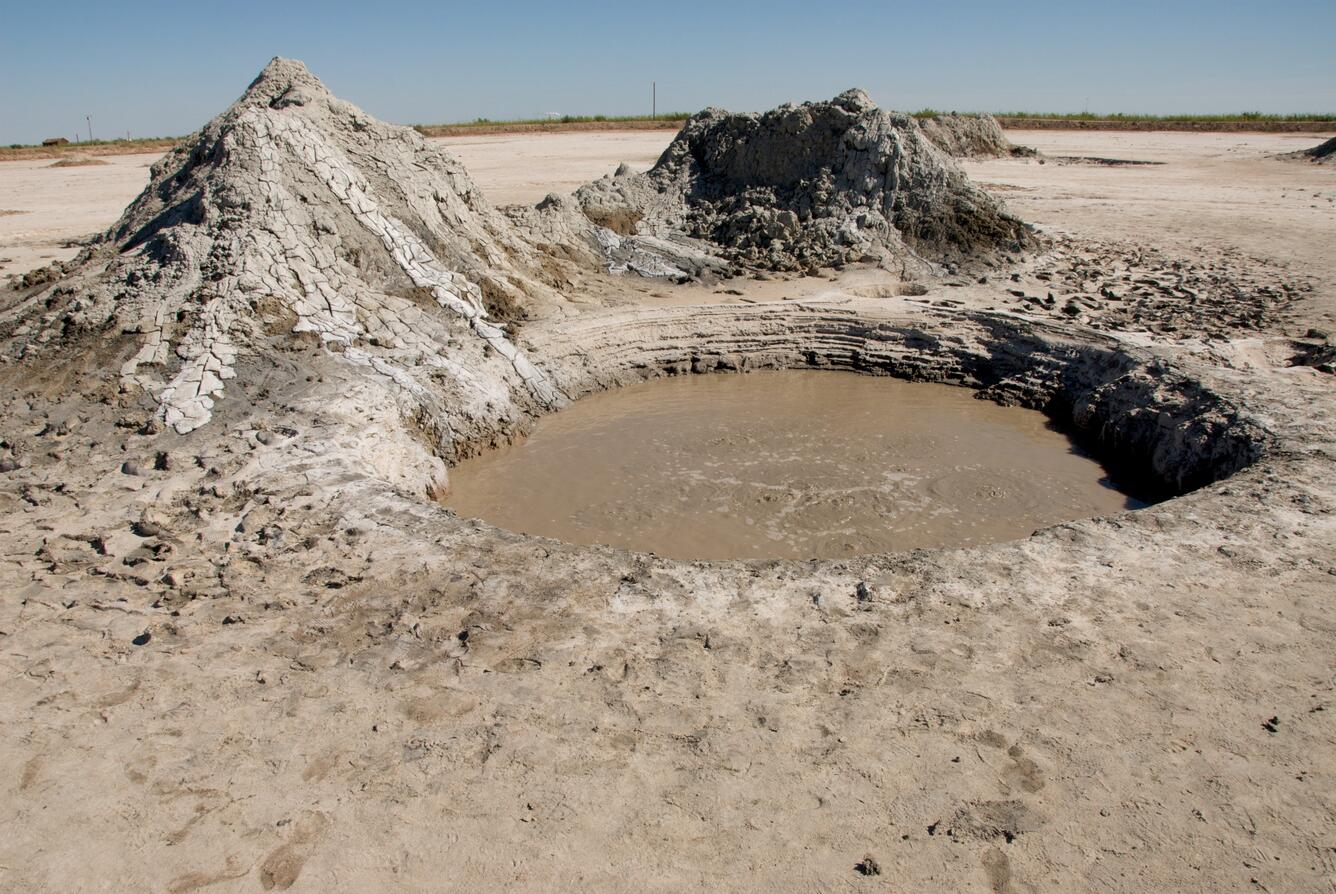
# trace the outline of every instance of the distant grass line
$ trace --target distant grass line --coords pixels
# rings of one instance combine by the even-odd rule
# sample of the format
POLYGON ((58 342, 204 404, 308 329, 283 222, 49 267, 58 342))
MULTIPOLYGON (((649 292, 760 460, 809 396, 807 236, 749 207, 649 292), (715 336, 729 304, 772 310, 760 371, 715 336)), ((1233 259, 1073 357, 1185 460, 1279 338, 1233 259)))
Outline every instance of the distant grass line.
POLYGON ((1200 115, 1195 114, 1157 115, 1119 113, 1100 114, 1087 112, 1065 113, 1007 112, 994 115, 1002 127, 1014 130, 1084 130, 1201 132, 1326 133, 1336 131, 1336 114, 1267 114, 1258 112, 1200 115))
POLYGON ((686 112, 671 112, 653 116, 564 115, 559 117, 504 120, 478 118, 471 121, 441 124, 418 124, 413 126, 419 133, 429 137, 535 132, 590 131, 628 129, 666 129, 679 127, 691 114, 686 112))
MULTIPOLYGON (((1007 111, 989 113, 998 118, 1020 118, 1040 120, 1073 120, 1104 121, 1108 120, 1162 122, 1227 123, 1261 122, 1336 123, 1336 114, 1273 114, 1257 112, 1245 112, 1226 114, 1186 114, 1164 115, 1117 113, 1106 114, 1089 112, 1069 113, 1007 111)), ((516 125, 548 125, 605 122, 626 123, 631 122, 684 121, 694 113, 673 112, 657 115, 607 116, 603 115, 579 116, 568 115, 547 118, 501 119, 478 118, 471 121, 440 124, 413 125, 417 128, 449 127, 454 128, 485 127, 516 125)), ((928 107, 910 113, 917 118, 929 118, 955 113, 928 107)), ((960 114, 979 114, 974 111, 960 114)))
POLYGON ((12 144, 0 147, 0 160, 15 160, 65 157, 72 154, 119 155, 167 151, 181 142, 185 137, 150 137, 146 138, 83 141, 55 146, 12 144))
POLYGON ((561 124, 614 122, 615 123, 669 121, 683 121, 691 116, 691 112, 670 112, 653 116, 645 115, 631 115, 613 116, 597 114, 593 115, 565 115, 553 117, 518 119, 505 119, 495 120, 487 118, 476 118, 470 121, 431 125, 412 125, 416 127, 482 127, 502 125, 561 124))
MULTIPOLYGON (((1004 127, 1041 129, 1046 128, 1068 129, 1073 128, 1126 130, 1166 130, 1295 132, 1336 130, 1336 114, 1270 114, 1255 112, 1203 115, 1158 115, 1117 113, 1103 114, 1087 112, 1069 113, 1004 112, 993 114, 1004 127)), ((675 126, 690 117, 690 113, 676 112, 657 116, 563 116, 559 118, 496 120, 481 118, 466 122, 414 126, 420 133, 431 137, 515 133, 538 131, 549 132, 612 129, 655 129, 675 126)), ((933 118, 949 113, 935 108, 925 108, 911 113, 915 118, 933 118)))
POLYGON ((1255 123, 1295 123, 1336 124, 1336 113, 1324 114, 1273 114, 1257 112, 1244 112, 1229 114, 1186 114, 1160 115, 1117 113, 1050 113, 1022 111, 994 112, 996 118, 1072 121, 1115 121, 1181 123, 1215 123, 1232 124, 1255 123))

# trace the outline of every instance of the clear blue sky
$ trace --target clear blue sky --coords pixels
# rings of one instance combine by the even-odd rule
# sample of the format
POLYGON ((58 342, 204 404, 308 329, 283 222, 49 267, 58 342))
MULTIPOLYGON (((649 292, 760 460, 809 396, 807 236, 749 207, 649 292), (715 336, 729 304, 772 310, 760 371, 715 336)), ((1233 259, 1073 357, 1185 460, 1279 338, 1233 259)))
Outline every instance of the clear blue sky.
POLYGON ((569 114, 628 114, 648 112, 651 80, 658 81, 659 109, 692 111, 710 105, 754 111, 792 100, 825 98, 851 86, 862 86, 883 106, 906 109, 1174 112, 1336 112, 1336 0, 1276 0, 1272 2, 1031 2, 735 2, 523 2, 449 3, 333 0, 322 4, 271 2, 5 2, 0 10, 0 145, 86 131, 84 114, 91 114, 97 137, 179 135, 195 129, 231 102, 272 55, 303 59, 333 91, 386 121, 414 123, 569 114))

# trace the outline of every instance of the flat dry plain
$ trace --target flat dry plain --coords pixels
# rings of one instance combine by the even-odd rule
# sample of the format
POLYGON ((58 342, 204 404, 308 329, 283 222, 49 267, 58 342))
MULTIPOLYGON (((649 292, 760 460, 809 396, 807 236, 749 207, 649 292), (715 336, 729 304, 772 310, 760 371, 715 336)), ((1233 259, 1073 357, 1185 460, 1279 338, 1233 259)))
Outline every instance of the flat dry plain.
MULTIPOLYGON (((1336 612, 1331 374, 1298 363, 1305 334, 1336 322, 1336 170, 1273 157, 1318 143, 1319 135, 1034 131, 1008 134, 1047 156, 966 162, 968 172, 1050 236, 1081 241, 1080 250, 1018 266, 1013 278, 935 284, 929 294, 891 292, 868 271, 680 288, 618 280, 619 307, 525 329, 554 370, 575 366, 589 343, 711 333, 741 345, 778 319, 806 321, 841 338, 862 326, 845 306, 888 328, 910 320, 941 344, 968 344, 984 323, 949 317, 955 307, 1049 314, 1045 338, 1073 356, 1094 348, 1096 332, 1069 339, 1061 311, 1024 306, 1077 259, 1094 256, 1110 279, 1152 250, 1209 276, 1310 283, 1263 328, 1219 336, 1216 304, 1160 341, 1144 326, 1128 330, 1123 343, 1193 364, 1210 386, 1239 393, 1282 439, 1265 464, 1150 510, 1062 525, 1001 546, 826 563, 693 563, 525 538, 442 516, 438 506, 370 501, 335 529, 313 502, 358 493, 347 478, 316 480, 285 502, 207 482, 303 460, 297 447, 264 451, 240 400, 227 445, 163 472, 59 482, 87 431, 33 423, 11 437, 42 445, 6 491, 0 574, 16 597, 0 605, 0 713, 0 891, 646 890, 967 891, 1336 891, 1336 612), (198 602, 140 606, 132 562, 149 563, 147 523, 162 554, 198 576, 198 602), (134 530, 104 509, 129 492, 153 508, 191 489, 200 493, 195 520, 146 513, 134 530), (307 558, 253 560, 255 536, 278 518, 307 558), (299 603, 283 596, 309 586, 324 595, 299 603), (854 584, 866 580, 874 599, 865 607, 854 584)), ((97 166, 52 169, 49 160, 0 163, 0 276, 74 254, 66 245, 109 225, 146 182, 151 156, 116 156, 97 166)), ((667 131, 444 138, 495 203, 532 202, 628 164, 646 169, 672 136, 667 131)), ((377 464, 382 406, 351 443, 325 443, 334 426, 310 415, 299 450, 343 450, 377 464)), ((274 400, 343 400, 343 368, 330 362, 324 390, 274 400)), ((97 435, 133 459, 146 441, 119 431, 97 435)), ((1023 342, 1037 329, 1016 316, 1006 338, 1023 342)), ((1123 305, 1112 298, 1090 312, 1096 323, 1123 305)))

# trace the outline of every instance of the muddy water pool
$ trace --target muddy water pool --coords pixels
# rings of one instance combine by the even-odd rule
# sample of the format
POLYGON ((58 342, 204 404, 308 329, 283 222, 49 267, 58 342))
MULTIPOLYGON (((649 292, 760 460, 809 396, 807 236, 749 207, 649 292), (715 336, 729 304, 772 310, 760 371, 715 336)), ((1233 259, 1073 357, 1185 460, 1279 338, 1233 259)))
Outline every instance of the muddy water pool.
POLYGON ((770 371, 668 378, 589 396, 540 421, 524 441, 464 461, 452 470, 445 503, 459 513, 512 530, 583 544, 604 544, 681 559, 836 558, 925 547, 966 546, 1018 538, 1055 523, 1143 506, 1113 486, 1105 469, 1037 411, 995 405, 962 388, 837 372, 770 371))

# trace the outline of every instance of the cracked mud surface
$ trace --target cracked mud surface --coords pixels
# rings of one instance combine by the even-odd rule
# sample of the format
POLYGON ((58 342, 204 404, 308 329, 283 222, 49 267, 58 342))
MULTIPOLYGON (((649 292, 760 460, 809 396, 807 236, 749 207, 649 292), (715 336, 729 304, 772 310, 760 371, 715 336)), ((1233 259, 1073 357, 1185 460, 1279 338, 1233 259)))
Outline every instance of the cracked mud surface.
MULTIPOLYGON (((384 889, 795 890, 1325 890, 1336 884, 1336 667, 1331 656, 1336 433, 1329 327, 1336 301, 1336 224, 1316 206, 1330 170, 1216 146, 1214 135, 1079 134, 1012 138, 1051 153, 1165 160, 1163 167, 1098 168, 999 158, 966 166, 1048 236, 1074 240, 977 280, 943 275, 914 282, 868 268, 687 286, 588 276, 576 301, 547 303, 513 329, 514 343, 570 398, 666 374, 789 366, 863 370, 964 385, 1065 418, 1183 495, 1144 510, 1063 524, 1011 543, 816 562, 684 562, 519 535, 456 517, 424 497, 451 459, 512 438, 541 408, 496 392, 471 403, 445 388, 434 427, 407 416, 400 377, 311 340, 246 333, 272 351, 240 354, 208 424, 183 434, 153 426, 158 401, 121 387, 120 367, 140 349, 138 337, 56 352, 54 364, 0 366, 0 667, 4 668, 0 880, 9 890, 68 891, 114 885, 171 891, 384 889), (1251 276, 1199 314, 1174 280, 1147 297, 1140 328, 1124 328, 1126 253, 1251 276), (1100 275, 1063 283, 1100 306, 1069 317, 1008 294, 1045 292, 1077 262, 1100 275)), ((521 387, 500 357, 484 357, 466 327, 433 301, 413 331, 521 387)), ((450 370, 424 362, 406 368, 426 386, 450 370)), ((354 345, 398 365, 411 349, 354 345)), ((393 317, 422 310, 406 296, 393 317)))

